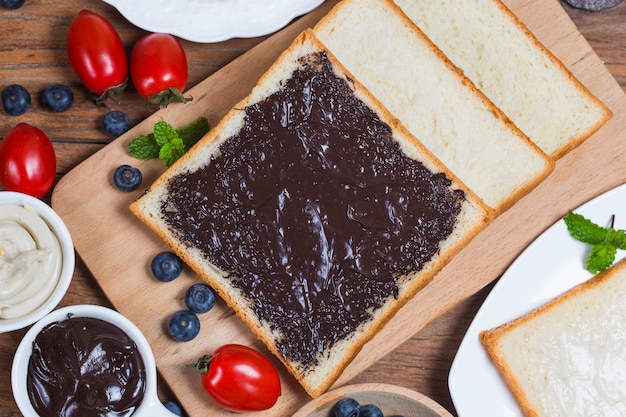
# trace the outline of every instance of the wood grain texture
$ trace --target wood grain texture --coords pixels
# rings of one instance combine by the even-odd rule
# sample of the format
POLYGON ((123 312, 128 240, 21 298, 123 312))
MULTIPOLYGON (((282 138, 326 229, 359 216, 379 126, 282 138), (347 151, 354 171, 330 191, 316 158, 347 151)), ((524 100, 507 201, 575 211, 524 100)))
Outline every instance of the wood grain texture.
MULTIPOLYGON (((26 85, 34 96, 33 110, 16 118, 0 112, 0 135, 21 120, 40 126, 53 140, 59 162, 58 177, 61 181, 55 193, 54 204, 80 236, 79 259, 73 283, 61 305, 92 303, 114 306, 138 324, 152 343, 162 375, 162 399, 178 397, 191 415, 206 415, 211 406, 193 377, 181 370, 180 365, 230 339, 254 343, 253 337, 222 305, 212 318, 203 318, 203 328, 211 335, 197 345, 171 343, 161 328, 169 313, 180 306, 181 291, 196 279, 188 273, 178 282, 165 288, 147 279, 147 261, 151 253, 163 245, 148 232, 137 227, 124 209, 132 196, 113 194, 109 174, 112 166, 128 160, 122 143, 161 117, 182 123, 204 111, 213 123, 256 82, 251 68, 269 62, 285 43, 275 36, 233 40, 215 44, 198 44, 182 41, 190 61, 190 82, 195 102, 205 106, 189 106, 181 116, 176 106, 154 115, 130 89, 119 104, 111 103, 108 108, 96 108, 89 100, 65 59, 64 35, 73 16, 83 7, 102 13, 117 27, 127 48, 144 33, 123 19, 113 8, 97 0, 27 1, 24 7, 15 11, 0 9, 0 82, 3 86, 14 82, 26 85), (50 114, 41 103, 43 88, 54 81, 71 85, 77 96, 73 109, 62 116, 50 114), (110 109, 125 110, 139 126, 130 134, 115 141, 101 131, 101 118, 110 109), (257 58, 243 53, 269 39, 264 45, 270 53, 257 58), (133 305, 135 299, 150 300, 140 306, 133 305), (99 229, 112 230, 102 238, 99 229), (233 66, 226 65, 244 54, 233 66)), ((617 114, 611 122, 589 141, 559 163, 552 177, 490 228, 444 272, 423 299, 416 300, 408 320, 399 315, 377 340, 369 344, 339 382, 389 382, 415 389, 431 397, 454 413, 454 408, 447 389, 447 375, 459 342, 494 280, 533 238, 568 210, 626 179, 621 131, 623 127, 623 88, 626 84, 626 8, 623 4, 596 14, 575 10, 554 1, 507 1, 536 34, 617 114)), ((0 335, 0 416, 20 416, 11 396, 9 374, 11 359, 24 330, 0 335)), ((281 410, 292 410, 308 398, 288 382, 285 396, 292 392, 296 396, 281 410)), ((144 168, 148 181, 163 169, 158 163, 147 163, 144 168)))

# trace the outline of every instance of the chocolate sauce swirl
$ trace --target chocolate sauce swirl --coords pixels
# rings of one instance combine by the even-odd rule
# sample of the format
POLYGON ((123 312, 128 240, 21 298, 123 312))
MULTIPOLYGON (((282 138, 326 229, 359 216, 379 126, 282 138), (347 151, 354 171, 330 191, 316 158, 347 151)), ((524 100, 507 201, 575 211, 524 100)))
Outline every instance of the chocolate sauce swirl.
POLYGON ((99 319, 84 317, 71 317, 64 320, 52 323, 43 328, 33 341, 33 351, 29 361, 27 381, 31 403, 40 417, 126 417, 131 415, 143 399, 146 381, 146 372, 144 363, 135 343, 126 333, 114 325, 99 319))

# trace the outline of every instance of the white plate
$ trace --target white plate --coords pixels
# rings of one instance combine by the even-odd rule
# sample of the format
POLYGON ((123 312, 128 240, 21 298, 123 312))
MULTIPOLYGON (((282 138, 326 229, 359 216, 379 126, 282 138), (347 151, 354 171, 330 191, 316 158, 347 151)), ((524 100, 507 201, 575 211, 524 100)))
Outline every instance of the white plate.
POLYGON ((292 19, 308 12, 321 4, 325 0, 102 0, 114 7, 133 24, 147 31, 167 33, 195 42, 217 42, 236 37, 253 37, 265 35, 274 32, 288 24, 292 19))
MULTIPOLYGON (((460 346, 452 365, 448 380, 451 396, 459 417, 483 417, 487 416, 510 417, 522 417, 520 409, 482 347, 478 337, 480 331, 492 328, 518 317, 541 305, 592 276, 584 267, 591 246, 571 238, 562 218, 540 235, 512 264, 496 284, 474 318, 460 346)), ((615 215, 614 228, 626 230, 626 183, 605 193, 578 208, 572 210, 600 225, 609 226, 611 215, 615 215)), ((626 253, 618 250, 617 260, 624 258, 626 253)))

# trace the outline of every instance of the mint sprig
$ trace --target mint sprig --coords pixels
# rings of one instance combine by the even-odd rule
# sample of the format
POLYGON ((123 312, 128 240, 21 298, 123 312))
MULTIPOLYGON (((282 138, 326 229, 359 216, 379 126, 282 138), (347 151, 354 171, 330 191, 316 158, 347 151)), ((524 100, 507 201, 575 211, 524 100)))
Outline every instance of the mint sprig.
POLYGON ((581 215, 570 211, 565 215, 564 220, 570 234, 574 238, 582 242, 592 245, 592 248, 586 263, 586 267, 588 271, 595 274, 609 267, 613 264, 618 249, 622 250, 626 250, 626 231, 622 229, 615 229, 612 227, 603 227, 598 225, 581 215))
POLYGON ((153 133, 157 144, 160 148, 159 153, 159 158, 165 161, 166 166, 170 166, 185 153, 185 147, 183 142, 174 128, 165 121, 161 120, 154 125, 153 133))
POLYGON ((163 120, 157 122, 153 127, 153 132, 146 135, 141 135, 133 139, 129 143, 129 149, 132 156, 142 160, 158 158, 162 159, 165 163, 165 165, 169 167, 205 135, 209 131, 210 127, 206 118, 202 117, 180 129, 176 129, 171 125, 163 120))

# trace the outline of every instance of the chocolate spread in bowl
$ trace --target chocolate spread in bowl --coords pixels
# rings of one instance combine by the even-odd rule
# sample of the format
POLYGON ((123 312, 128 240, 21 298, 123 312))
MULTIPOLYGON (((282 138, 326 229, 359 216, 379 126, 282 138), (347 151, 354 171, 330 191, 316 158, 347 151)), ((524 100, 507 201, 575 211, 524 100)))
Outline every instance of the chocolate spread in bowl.
POLYGON ((245 124, 239 133, 222 144, 219 155, 214 157, 203 167, 175 177, 169 185, 167 198, 160 209, 171 227, 185 243, 199 248, 212 263, 228 273, 227 277, 253 305, 257 316, 285 336, 276 343, 284 357, 306 368, 317 363, 317 355, 370 319, 373 310, 391 297, 397 296, 399 277, 422 267, 439 250, 439 243, 451 234, 465 196, 463 192, 449 189, 451 182, 444 174, 431 172, 421 163, 406 156, 393 138, 391 129, 363 102, 356 97, 347 81, 336 76, 326 55, 322 53, 303 59, 302 67, 283 83, 281 89, 263 101, 245 108, 245 124))
POLYGON ((134 341, 118 327, 103 320, 87 317, 71 317, 64 320, 52 323, 44 327, 33 342, 33 351, 29 361, 27 382, 31 404, 40 417, 126 417, 131 415, 143 399, 146 381, 146 372, 142 357, 134 341))

